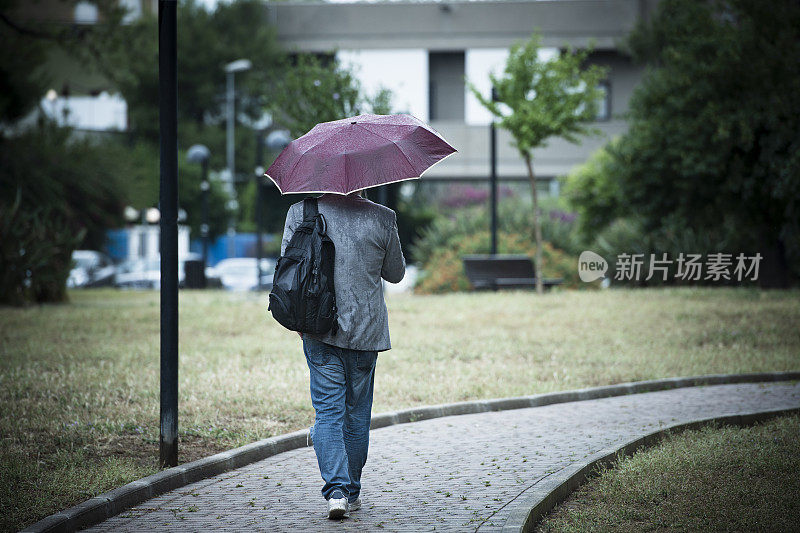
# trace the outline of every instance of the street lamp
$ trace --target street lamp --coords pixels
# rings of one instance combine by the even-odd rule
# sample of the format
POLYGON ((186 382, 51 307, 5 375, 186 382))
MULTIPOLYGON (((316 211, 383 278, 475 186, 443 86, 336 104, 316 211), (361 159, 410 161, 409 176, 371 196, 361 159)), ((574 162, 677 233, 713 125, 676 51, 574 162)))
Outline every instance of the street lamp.
POLYGON ((201 229, 203 269, 207 264, 209 226, 208 225, 208 195, 210 187, 208 180, 208 161, 210 157, 210 151, 205 145, 197 144, 190 147, 187 154, 189 162, 201 164, 202 170, 202 179, 200 188, 202 195, 202 218, 201 229))
POLYGON ((264 161, 264 157, 263 150, 265 146, 273 153, 282 151, 292 140, 288 131, 284 130, 273 130, 266 138, 266 140, 263 139, 263 131, 259 132, 257 144, 255 177, 256 179, 256 208, 255 212, 256 216, 257 238, 256 246, 257 266, 257 286, 260 291, 262 287, 261 277, 262 279, 261 261, 263 253, 262 242, 263 219, 262 210, 263 199, 264 161))
MULTIPOLYGON (((229 185, 229 193, 234 200, 236 194, 234 185, 235 169, 235 155, 234 136, 235 114, 235 101, 234 78, 235 73, 249 70, 252 66, 251 60, 246 59, 240 59, 227 64, 224 68, 226 74, 227 80, 227 162, 229 185)), ((233 215, 229 222, 228 234, 235 233, 234 224, 235 217, 233 215)), ((229 251, 233 246, 233 242, 231 239, 229 251)), ((232 251, 228 255, 233 255, 232 251)))
POLYGON ((50 104, 51 110, 51 117, 53 121, 57 121, 56 102, 58 96, 55 90, 51 88, 47 92, 45 97, 50 104))
MULTIPOLYGON (((490 203, 491 255, 497 255, 497 191, 498 187, 497 178, 497 153, 496 130, 496 122, 493 115, 490 125, 490 203)), ((492 102, 498 102, 498 94, 494 85, 491 90, 491 96, 492 102)))

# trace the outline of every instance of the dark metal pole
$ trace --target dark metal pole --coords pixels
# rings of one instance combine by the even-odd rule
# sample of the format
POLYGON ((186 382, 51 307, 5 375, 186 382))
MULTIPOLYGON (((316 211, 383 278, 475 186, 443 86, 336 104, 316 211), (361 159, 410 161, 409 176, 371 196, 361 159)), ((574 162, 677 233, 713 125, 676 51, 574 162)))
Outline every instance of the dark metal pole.
POLYGON ((202 180, 201 184, 202 196, 202 215, 201 234, 203 242, 202 256, 204 269, 208 264, 208 237, 209 233, 208 216, 208 199, 210 184, 208 181, 208 160, 207 158, 202 161, 202 180))
POLYGON ((160 210, 161 252, 160 337, 160 464, 161 468, 176 466, 178 457, 178 267, 177 246, 178 242, 177 219, 178 212, 177 147, 177 57, 176 20, 177 0, 159 0, 159 111, 160 133, 160 210))
POLYGON ((387 186, 386 185, 377 187, 377 202, 385 206, 388 202, 388 195, 387 186))
MULTIPOLYGON (((497 255, 497 170, 496 153, 497 149, 496 142, 496 129, 494 116, 490 125, 490 191, 491 201, 490 208, 491 230, 491 255, 497 255)), ((494 86, 492 89, 492 101, 497 101, 497 94, 494 86)))
POLYGON ((256 148, 256 173, 255 177, 256 183, 256 204, 255 208, 256 228, 256 234, 257 240, 256 245, 257 267, 257 286, 259 291, 262 290, 262 279, 261 261, 263 253, 262 244, 262 181, 263 177, 261 175, 264 162, 264 133, 261 129, 256 136, 257 147, 256 148))

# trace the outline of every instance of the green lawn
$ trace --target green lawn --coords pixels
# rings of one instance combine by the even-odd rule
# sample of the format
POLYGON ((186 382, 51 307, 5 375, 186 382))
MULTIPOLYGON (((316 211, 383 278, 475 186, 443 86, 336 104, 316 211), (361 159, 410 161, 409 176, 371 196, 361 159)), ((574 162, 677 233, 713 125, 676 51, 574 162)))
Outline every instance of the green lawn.
POLYGON ((581 487, 547 517, 537 529, 539 533, 581 533, 589 531, 618 532, 665 531, 743 531, 798 532, 800 513, 800 416, 788 416, 749 428, 711 427, 670 437, 651 449, 641 450, 631 457, 622 459, 613 469, 602 470, 601 475, 581 487))
MULTIPOLYGON (((374 411, 479 398, 515 396, 653 378, 713 373, 800 370, 800 293, 738 289, 667 289, 657 290, 562 291, 539 296, 529 291, 431 296, 393 295, 388 299, 394 349, 378 356, 374 411)), ((159 306, 158 292, 71 291, 71 304, 17 309, 0 307, 0 479, 0 530, 14 529, 96 494, 155 471, 158 452, 159 306)), ((187 461, 266 437, 302 428, 312 422, 307 370, 297 335, 280 327, 266 312, 266 295, 182 291, 180 295, 180 411, 181 461, 187 461)))

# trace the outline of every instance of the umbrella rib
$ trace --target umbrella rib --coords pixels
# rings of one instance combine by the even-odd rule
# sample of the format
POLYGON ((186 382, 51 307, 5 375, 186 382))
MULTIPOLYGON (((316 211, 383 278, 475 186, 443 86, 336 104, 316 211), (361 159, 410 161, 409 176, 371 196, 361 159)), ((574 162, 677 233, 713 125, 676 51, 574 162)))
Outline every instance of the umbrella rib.
POLYGON ((348 173, 348 153, 344 152, 344 162, 345 172, 344 174, 345 178, 346 186, 345 190, 349 191, 350 189, 350 185, 348 173))
POLYGON ((303 151, 303 152, 297 159, 291 169, 286 175, 287 177, 291 177, 291 176, 295 169, 299 164, 299 163, 309 150, 310 151, 313 147, 313 146, 303 151))
POLYGON ((413 172, 417 174, 417 171, 413 164, 405 153, 399 145, 394 141, 385 137, 384 136, 370 130, 362 125, 360 125, 364 130, 389 142, 398 150, 399 150, 402 155, 407 161, 413 172))

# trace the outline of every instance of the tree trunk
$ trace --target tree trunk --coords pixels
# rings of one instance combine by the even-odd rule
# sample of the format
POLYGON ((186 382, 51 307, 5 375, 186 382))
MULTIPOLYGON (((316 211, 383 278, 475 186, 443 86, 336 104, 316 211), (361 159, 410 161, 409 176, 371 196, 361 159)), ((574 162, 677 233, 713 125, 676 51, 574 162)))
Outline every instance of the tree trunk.
POLYGON ((533 210, 534 220, 534 233, 536 245, 536 250, 534 262, 534 266, 536 282, 536 290, 538 294, 543 294, 542 271, 542 240, 540 218, 538 203, 538 198, 535 177, 532 166, 532 162, 530 156, 525 156, 525 160, 527 168, 529 180, 532 188, 533 210))
POLYGON ((764 237, 762 243, 761 247, 763 254, 758 281, 759 287, 763 289, 785 289, 791 287, 790 279, 791 275, 786 256, 785 246, 780 239, 764 237))

